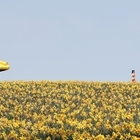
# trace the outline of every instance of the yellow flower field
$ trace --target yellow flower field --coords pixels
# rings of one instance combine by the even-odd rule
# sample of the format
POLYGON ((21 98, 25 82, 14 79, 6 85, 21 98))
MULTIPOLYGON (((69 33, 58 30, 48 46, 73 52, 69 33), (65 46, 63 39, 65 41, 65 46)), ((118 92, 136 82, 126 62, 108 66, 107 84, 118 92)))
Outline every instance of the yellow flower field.
POLYGON ((122 82, 98 82, 76 81, 6 81, 0 83, 0 140, 140 140, 140 83, 122 82))

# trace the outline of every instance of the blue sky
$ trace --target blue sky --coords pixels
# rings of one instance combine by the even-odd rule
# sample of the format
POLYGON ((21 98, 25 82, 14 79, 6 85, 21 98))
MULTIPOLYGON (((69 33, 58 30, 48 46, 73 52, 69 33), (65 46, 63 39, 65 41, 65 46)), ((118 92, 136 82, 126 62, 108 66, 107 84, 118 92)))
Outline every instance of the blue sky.
POLYGON ((135 68, 136 74, 136 80, 140 82, 140 68, 139 64, 140 56, 140 7, 140 0, 129 1, 131 0, 115 1, 109 0, 105 1, 101 0, 96 1, 94 0, 70 0, 72 1, 64 0, 55 1, 40 0, 42 1, 34 0, 26 0, 22 1, 14 0, 8 0, 6 1, 1 1, 0 8, 0 49, 1 55, 0 60, 8 61, 11 67, 8 71, 1 73, 1 80, 9 80, 7 81, 16 80, 74 80, 97 81, 131 81, 131 70, 135 68))

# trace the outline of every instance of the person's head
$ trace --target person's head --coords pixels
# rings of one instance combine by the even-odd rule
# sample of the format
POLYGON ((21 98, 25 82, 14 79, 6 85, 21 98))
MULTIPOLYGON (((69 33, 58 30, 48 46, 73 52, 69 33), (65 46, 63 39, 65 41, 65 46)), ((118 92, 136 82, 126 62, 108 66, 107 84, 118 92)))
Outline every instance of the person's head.
POLYGON ((132 70, 132 73, 135 73, 135 70, 132 70))

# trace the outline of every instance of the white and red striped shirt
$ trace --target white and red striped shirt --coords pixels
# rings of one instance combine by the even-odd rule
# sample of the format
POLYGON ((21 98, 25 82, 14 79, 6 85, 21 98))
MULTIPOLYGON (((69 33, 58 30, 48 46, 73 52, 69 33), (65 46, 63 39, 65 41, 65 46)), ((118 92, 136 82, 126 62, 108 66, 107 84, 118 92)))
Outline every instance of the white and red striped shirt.
POLYGON ((131 79, 134 80, 135 80, 135 73, 132 73, 131 75, 131 79))

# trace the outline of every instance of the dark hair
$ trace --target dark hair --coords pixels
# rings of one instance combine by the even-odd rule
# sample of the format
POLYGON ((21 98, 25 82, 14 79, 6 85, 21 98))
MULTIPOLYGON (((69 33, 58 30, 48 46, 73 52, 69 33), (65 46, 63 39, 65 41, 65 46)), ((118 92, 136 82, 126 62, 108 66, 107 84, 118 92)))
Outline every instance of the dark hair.
POLYGON ((132 73, 136 72, 134 71, 136 70, 132 70, 132 73))

